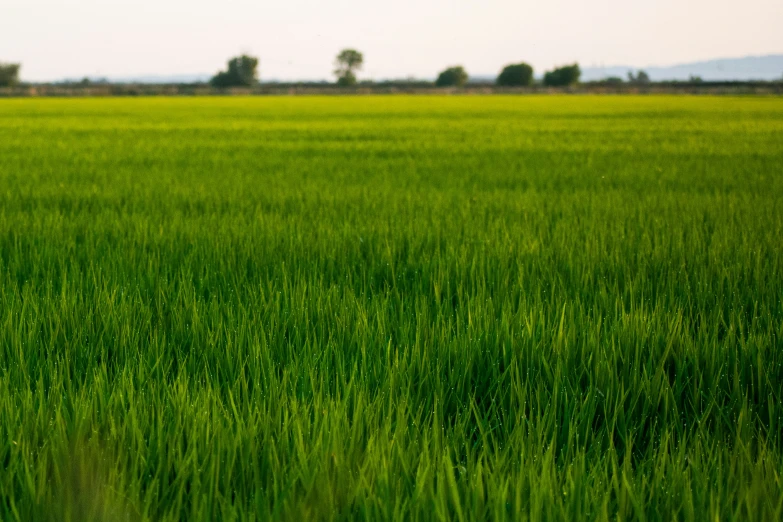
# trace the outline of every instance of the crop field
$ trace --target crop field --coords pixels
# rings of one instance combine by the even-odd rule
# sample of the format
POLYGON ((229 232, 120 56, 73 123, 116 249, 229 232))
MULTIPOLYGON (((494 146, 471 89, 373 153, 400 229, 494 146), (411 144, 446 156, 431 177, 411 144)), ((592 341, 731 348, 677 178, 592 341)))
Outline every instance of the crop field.
POLYGON ((391 96, 387 97, 153 98, 0 100, 0 520, 116 521, 289 520, 599 520, 782 520, 783 511, 783 98, 583 96, 391 96))

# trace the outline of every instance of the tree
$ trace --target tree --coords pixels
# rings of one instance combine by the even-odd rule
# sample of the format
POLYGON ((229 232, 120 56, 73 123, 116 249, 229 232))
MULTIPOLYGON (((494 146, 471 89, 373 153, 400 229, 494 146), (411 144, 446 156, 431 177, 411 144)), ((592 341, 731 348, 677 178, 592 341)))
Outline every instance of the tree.
POLYGON ((628 80, 630 83, 641 84, 647 84, 651 81, 649 76, 644 70, 639 70, 635 76, 632 71, 628 71, 628 80))
POLYGON ((533 82, 533 69, 528 63, 519 63, 517 64, 507 65, 497 78, 496 83, 500 86, 530 86, 533 82))
POLYGON ((0 62, 0 87, 8 87, 16 85, 19 80, 19 76, 20 64, 4 63, 0 62))
POLYGON ((259 61, 257 58, 246 55, 242 55, 231 59, 228 63, 228 67, 227 71, 221 71, 210 80, 210 84, 215 87, 248 87, 257 84, 257 69, 259 61))
POLYGON ((456 86, 462 86, 468 81, 468 74, 462 66, 454 66, 448 68, 440 73, 435 83, 435 85, 439 87, 456 86))
POLYGON ((545 73, 544 78, 544 84, 548 86, 568 86, 578 83, 581 72, 579 65, 575 63, 574 65, 560 67, 545 73))
POLYGON ((357 84, 356 72, 362 68, 363 62, 363 54, 357 50, 351 49, 343 49, 338 55, 335 60, 335 68, 334 73, 337 78, 337 84, 341 86, 351 86, 357 84))

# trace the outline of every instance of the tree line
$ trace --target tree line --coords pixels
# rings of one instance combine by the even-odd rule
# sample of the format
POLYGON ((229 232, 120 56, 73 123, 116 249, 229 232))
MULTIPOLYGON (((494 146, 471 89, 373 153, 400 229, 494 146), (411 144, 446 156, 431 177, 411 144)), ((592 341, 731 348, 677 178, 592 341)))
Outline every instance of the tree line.
MULTIPOLYGON (((247 55, 242 55, 229 59, 226 70, 219 72, 210 79, 210 85, 217 88, 242 87, 250 87, 259 84, 258 66, 259 58, 247 55)), ((358 84, 357 73, 363 68, 364 58, 362 53, 354 49, 343 49, 335 59, 335 68, 333 72, 338 86, 349 87, 358 84)), ((502 87, 524 87, 533 85, 535 81, 533 67, 525 62, 505 66, 496 78, 495 83, 502 87)), ((578 63, 558 67, 544 73, 542 80, 543 86, 562 87, 578 84, 581 74, 578 63)), ((451 66, 440 72, 435 81, 436 87, 457 87, 465 85, 469 79, 469 75, 463 66, 451 66)), ((0 62, 0 87, 16 86, 19 82, 20 64, 6 63, 0 62)), ((637 71, 637 73, 629 72, 627 82, 633 84, 646 84, 652 82, 645 71, 637 71)), ((612 84, 624 83, 623 79, 618 77, 608 77, 601 83, 612 84)), ((702 78, 692 77, 690 83, 700 82, 702 78)), ((89 80, 85 79, 82 84, 90 84, 89 80)))
MULTIPOLYGON (((243 55, 231 59, 228 63, 227 70, 219 72, 211 78, 210 84, 215 87, 249 87, 258 83, 258 58, 243 55)), ((337 85, 349 87, 358 84, 357 72, 361 70, 364 63, 364 54, 354 49, 344 49, 336 56, 334 73, 337 85)), ((534 82, 534 69, 527 63, 510 64, 503 68, 496 80, 497 86, 512 87, 531 86, 534 82)), ((543 79, 544 86, 568 86, 578 83, 581 71, 577 63, 570 65, 559 67, 545 73, 543 79)), ((465 85, 470 77, 463 66, 451 66, 439 73, 435 82, 437 87, 457 87, 465 85)))

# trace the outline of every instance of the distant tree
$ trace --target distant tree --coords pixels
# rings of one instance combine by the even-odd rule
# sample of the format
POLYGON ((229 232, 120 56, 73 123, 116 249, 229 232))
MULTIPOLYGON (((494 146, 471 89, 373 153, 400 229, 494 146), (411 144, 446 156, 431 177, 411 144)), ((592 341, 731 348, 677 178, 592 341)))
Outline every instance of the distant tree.
POLYGON ((456 86, 462 86, 468 81, 468 74, 462 66, 454 66, 448 68, 440 73, 435 83, 435 85, 439 87, 456 86))
POLYGON ((530 86, 533 82, 533 69, 528 63, 519 63, 517 64, 507 65, 497 78, 496 83, 500 86, 530 86))
POLYGON ((227 71, 221 71, 210 80, 210 84, 215 87, 246 87, 255 85, 258 81, 257 76, 257 69, 259 61, 257 58, 246 55, 242 55, 231 59, 228 63, 228 67, 227 71))
POLYGON ((628 71, 628 80, 630 83, 641 84, 647 84, 651 82, 649 75, 643 70, 638 70, 635 76, 632 71, 628 71))
POLYGON ((0 87, 8 87, 16 85, 19 81, 19 71, 22 65, 18 64, 4 63, 0 62, 0 87))
POLYGON ((613 76, 604 79, 603 82, 604 83, 611 85, 615 85, 622 84, 624 81, 621 77, 613 76))
POLYGON ((581 71, 578 64, 560 67, 545 73, 544 78, 544 84, 548 86, 569 86, 577 83, 581 74, 581 71))
POLYGON ((356 72, 362 68, 363 64, 363 54, 357 50, 351 49, 343 49, 337 56, 335 60, 335 68, 334 73, 337 78, 337 84, 340 86, 351 86, 357 84, 356 72))
POLYGON ((702 76, 695 75, 691 75, 689 78, 689 82, 692 83, 702 83, 703 81, 704 80, 700 77, 702 76))

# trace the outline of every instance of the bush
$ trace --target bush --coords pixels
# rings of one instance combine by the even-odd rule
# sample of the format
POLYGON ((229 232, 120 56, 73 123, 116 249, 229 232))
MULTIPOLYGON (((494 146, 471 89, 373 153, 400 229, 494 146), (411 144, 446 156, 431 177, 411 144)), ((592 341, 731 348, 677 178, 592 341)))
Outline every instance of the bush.
POLYGON ((460 86, 464 85, 468 79, 468 74, 462 66, 454 66, 442 71, 439 75, 435 83, 436 87, 460 86))
POLYGON ((643 70, 639 70, 635 76, 632 71, 628 71, 628 82, 636 84, 647 84, 651 82, 649 75, 643 70))
POLYGON ((215 87, 248 87, 257 84, 257 73, 258 59, 247 55, 243 55, 232 59, 228 63, 228 70, 220 72, 210 80, 210 84, 215 87))
POLYGON ((498 86, 528 86, 533 84, 533 67, 526 63, 519 63, 506 66, 497 78, 496 82, 498 86))
POLYGON ((19 80, 19 76, 20 64, 4 63, 0 62, 0 87, 4 87, 13 86, 17 84, 19 80))
POLYGON ((560 67, 545 73, 544 78, 544 84, 548 86, 568 86, 578 83, 581 72, 579 65, 575 63, 574 65, 560 67))

